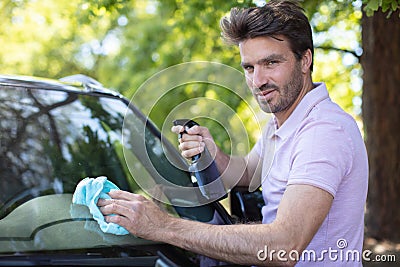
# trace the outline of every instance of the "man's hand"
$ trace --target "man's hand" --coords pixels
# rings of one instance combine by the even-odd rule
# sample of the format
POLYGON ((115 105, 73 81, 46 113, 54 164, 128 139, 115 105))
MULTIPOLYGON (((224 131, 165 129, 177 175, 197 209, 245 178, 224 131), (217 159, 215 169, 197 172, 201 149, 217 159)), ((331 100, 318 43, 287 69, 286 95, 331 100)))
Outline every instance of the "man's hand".
MULTIPOLYGON (((204 151, 204 147, 206 146, 215 161, 224 183, 225 187, 230 189, 237 185, 244 186, 249 186, 252 176, 261 177, 261 170, 260 157, 254 150, 252 154, 249 154, 245 157, 232 157, 222 152, 217 146, 208 128, 196 125, 186 130, 187 133, 182 134, 182 136, 179 140, 179 148, 183 157, 187 159, 191 159, 194 156, 204 151)), ((172 126, 171 131, 177 134, 181 134, 185 130, 183 126, 172 126)))
MULTIPOLYGON (((218 150, 213 138, 208 129, 208 128, 196 125, 187 130, 182 136, 179 140, 179 148, 182 152, 181 151, 182 156, 188 159, 204 151, 204 147, 207 146, 207 148, 214 158, 218 150)), ((185 130, 183 126, 172 126, 171 131, 177 134, 181 133, 185 130)))
POLYGON ((163 211, 152 201, 145 198, 144 196, 120 190, 116 190, 108 193, 112 199, 99 199, 97 204, 105 217, 106 222, 113 222, 125 228, 132 234, 143 238, 155 240, 159 238, 156 230, 164 228, 169 218, 173 218, 163 211))

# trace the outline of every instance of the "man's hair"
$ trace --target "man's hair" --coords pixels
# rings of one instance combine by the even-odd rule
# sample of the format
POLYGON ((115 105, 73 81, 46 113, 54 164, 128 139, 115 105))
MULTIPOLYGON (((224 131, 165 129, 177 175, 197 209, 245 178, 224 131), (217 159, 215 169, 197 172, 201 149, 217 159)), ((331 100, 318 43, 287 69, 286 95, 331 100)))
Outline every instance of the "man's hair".
MULTIPOLYGON (((223 17, 220 22, 220 26, 222 31, 222 37, 229 43, 237 45, 243 41, 253 38, 263 36, 267 36, 279 39, 279 35, 287 38, 291 49, 299 61, 307 50, 310 49, 313 57, 314 52, 311 27, 303 9, 297 1, 285 0, 272 0, 262 7, 253 7, 244 9, 232 8, 229 17, 223 17)), ((313 70, 313 64, 311 64, 310 69, 313 70)))

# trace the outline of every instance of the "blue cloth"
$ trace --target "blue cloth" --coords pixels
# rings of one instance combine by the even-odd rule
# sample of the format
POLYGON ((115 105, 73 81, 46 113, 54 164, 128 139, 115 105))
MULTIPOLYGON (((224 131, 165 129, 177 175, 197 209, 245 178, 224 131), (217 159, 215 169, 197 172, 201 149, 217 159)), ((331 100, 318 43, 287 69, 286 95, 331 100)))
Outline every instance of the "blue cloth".
POLYGON ((93 217, 98 223, 101 230, 105 233, 109 233, 117 235, 125 235, 130 233, 126 229, 114 223, 107 223, 97 204, 99 198, 106 199, 112 199, 107 193, 113 190, 120 190, 113 182, 107 180, 108 177, 102 176, 95 178, 86 178, 79 182, 76 188, 72 198, 72 203, 77 204, 86 205, 93 217))

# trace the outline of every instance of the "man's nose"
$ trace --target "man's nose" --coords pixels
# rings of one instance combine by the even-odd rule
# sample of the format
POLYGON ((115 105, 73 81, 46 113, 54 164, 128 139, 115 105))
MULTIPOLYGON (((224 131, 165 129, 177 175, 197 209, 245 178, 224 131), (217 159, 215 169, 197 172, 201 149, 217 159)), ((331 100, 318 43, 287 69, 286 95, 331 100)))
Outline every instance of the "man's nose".
POLYGON ((268 78, 267 73, 260 68, 255 68, 254 71, 252 79, 253 87, 256 88, 261 88, 263 85, 268 83, 268 78))

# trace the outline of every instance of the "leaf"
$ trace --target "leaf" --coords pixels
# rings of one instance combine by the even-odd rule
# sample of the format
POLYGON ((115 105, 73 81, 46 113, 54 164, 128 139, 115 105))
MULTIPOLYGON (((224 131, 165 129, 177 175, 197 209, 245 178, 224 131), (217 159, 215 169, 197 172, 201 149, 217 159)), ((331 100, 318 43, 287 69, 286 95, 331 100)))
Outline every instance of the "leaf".
POLYGON ((370 0, 366 6, 365 7, 366 11, 367 10, 377 11, 379 7, 379 0, 370 0))
MULTIPOLYGON (((391 2, 391 7, 393 11, 396 11, 400 4, 400 2, 392 1, 391 2)), ((400 14, 399 15, 400 17, 400 14)))

